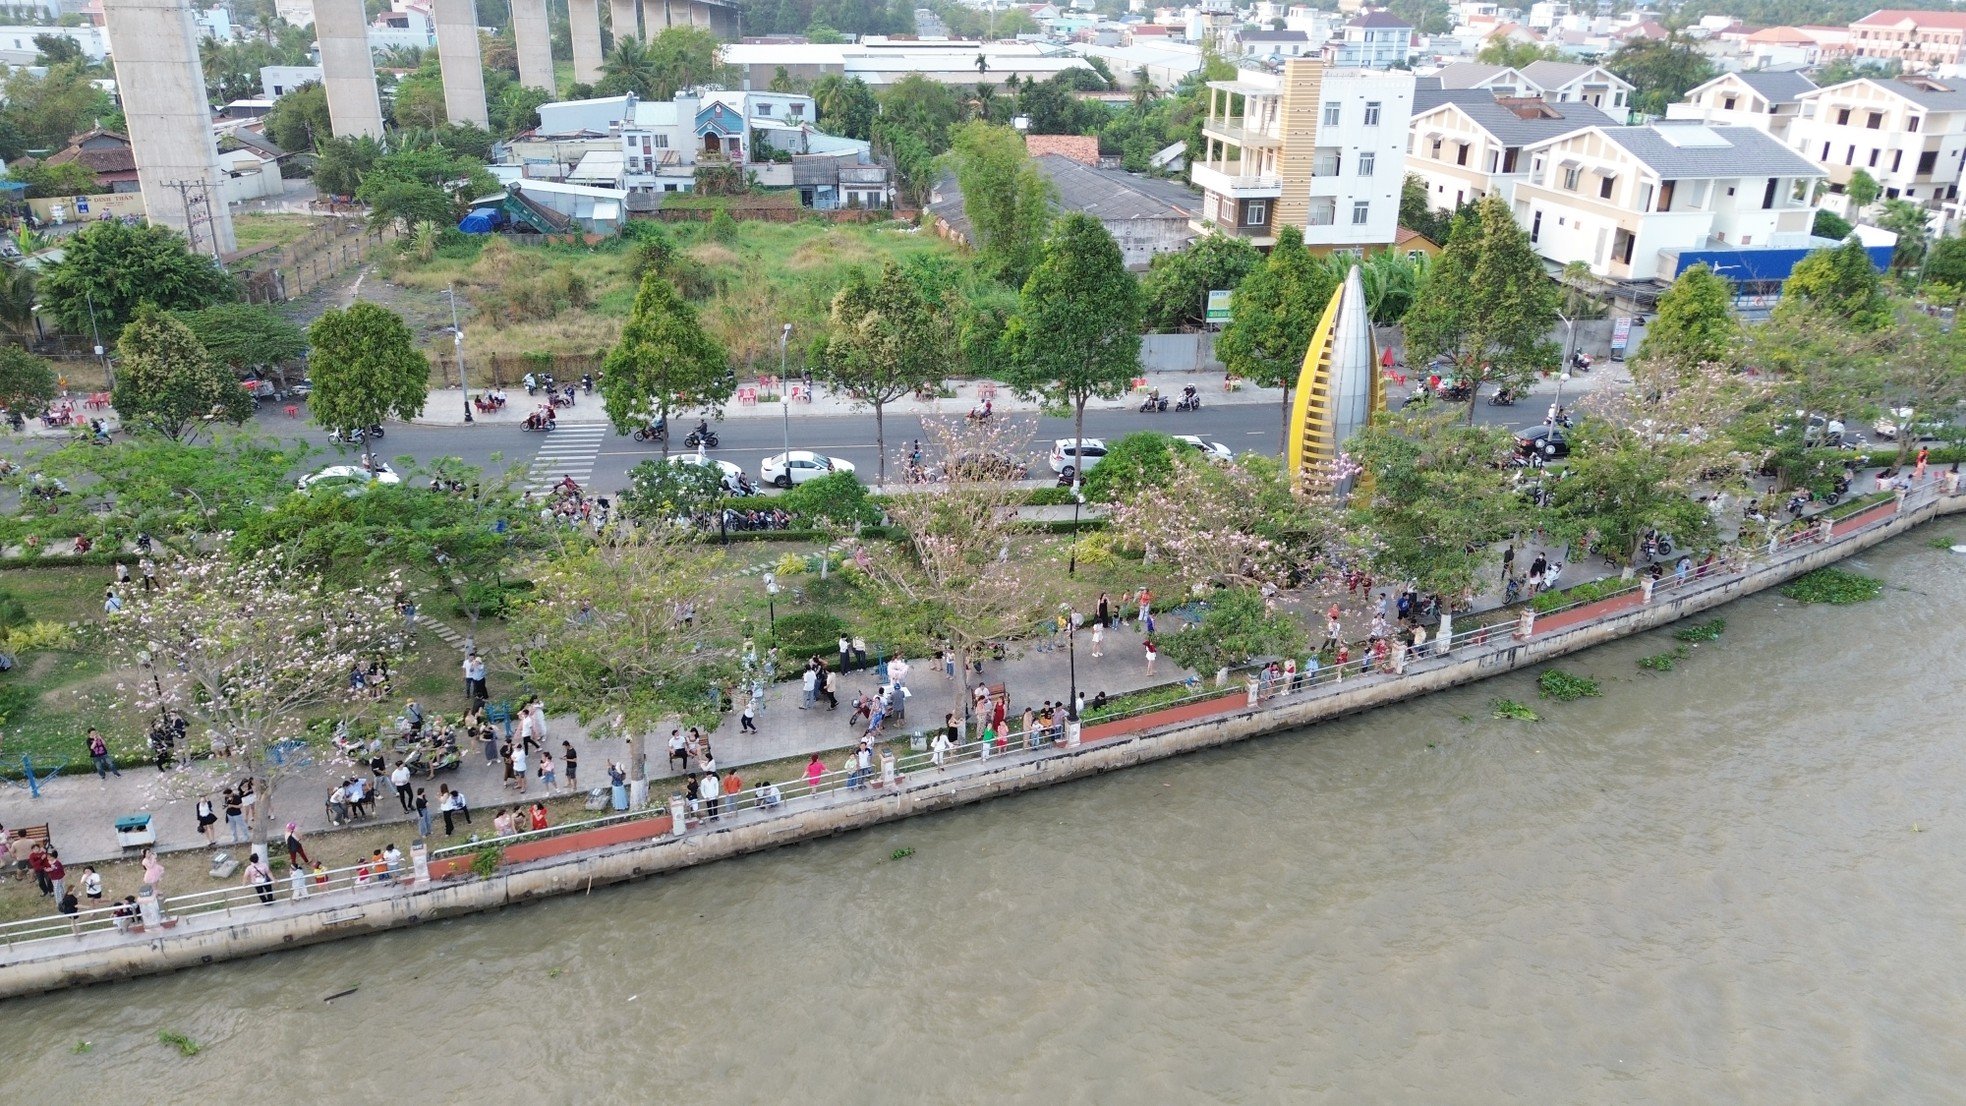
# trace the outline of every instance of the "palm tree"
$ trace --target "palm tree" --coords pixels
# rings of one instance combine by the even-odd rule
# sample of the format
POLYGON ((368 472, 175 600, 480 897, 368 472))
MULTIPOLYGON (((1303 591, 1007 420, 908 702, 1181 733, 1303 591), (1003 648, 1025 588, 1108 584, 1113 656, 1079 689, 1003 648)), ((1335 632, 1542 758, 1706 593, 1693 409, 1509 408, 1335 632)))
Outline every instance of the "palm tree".
POLYGON ((35 317, 36 291, 34 274, 27 266, 18 262, 6 263, 0 274, 0 326, 30 342, 35 334, 35 317))
POLYGON ((1141 64, 1132 74, 1133 86, 1132 104, 1135 109, 1143 112, 1157 95, 1157 90, 1153 84, 1146 66, 1141 64))
POLYGON ((973 118, 982 118, 987 120, 996 101, 996 91, 993 85, 985 82, 976 84, 970 103, 973 118))
POLYGON ((642 99, 653 98, 654 90, 662 78, 661 65, 644 40, 629 38, 618 42, 602 63, 602 84, 614 95, 632 92, 642 99))
POLYGON ((975 61, 975 66, 980 76, 988 71, 988 62, 985 55, 979 53, 975 61))

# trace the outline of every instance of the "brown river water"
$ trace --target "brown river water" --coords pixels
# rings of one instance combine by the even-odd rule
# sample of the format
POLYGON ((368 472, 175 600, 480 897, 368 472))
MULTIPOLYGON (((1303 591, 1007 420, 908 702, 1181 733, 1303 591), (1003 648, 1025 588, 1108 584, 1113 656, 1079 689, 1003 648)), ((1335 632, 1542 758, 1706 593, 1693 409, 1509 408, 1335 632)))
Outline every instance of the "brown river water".
POLYGON ((1492 720, 1490 698, 1535 699, 1532 675, 1519 674, 1363 716, 984 805, 544 904, 159 978, 1 1004, 0 1103, 733 1101, 744 1102, 1940 1103, 1964 1100, 1966 761, 1961 758, 1966 557, 1929 548, 1932 537, 1966 541, 1966 524, 1943 521, 1853 561, 1893 586, 1875 603, 1806 610, 1771 594, 1726 607, 1727 633, 1664 675, 1640 671, 1635 659, 1672 646, 1664 632, 1596 649, 1562 666, 1603 680, 1601 699, 1539 705, 1541 724, 1492 720), (159 1031, 181 1032, 204 1047, 189 1059, 158 1042, 159 1031))

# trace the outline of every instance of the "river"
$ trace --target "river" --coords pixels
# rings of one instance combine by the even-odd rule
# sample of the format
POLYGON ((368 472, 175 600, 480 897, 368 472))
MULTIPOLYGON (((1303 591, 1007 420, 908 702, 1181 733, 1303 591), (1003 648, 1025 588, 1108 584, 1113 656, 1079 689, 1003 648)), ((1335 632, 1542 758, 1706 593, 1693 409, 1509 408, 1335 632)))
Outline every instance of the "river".
POLYGON ((1942 521, 1850 562, 1892 582, 1883 599, 1854 607, 1801 609, 1771 593, 1724 608, 1728 631, 1665 675, 1640 671, 1636 658, 1671 647, 1663 631, 1590 651, 1562 666, 1603 680, 1602 698, 1538 706, 1540 724, 1492 720, 1490 698, 1535 699, 1531 675, 1515 675, 1319 727, 867 832, 513 910, 164 977, 8 1003, 0 1101, 23 1104, 188 1101, 645 1101, 660 1098, 834 1102, 1957 1102, 1966 996, 1962 712, 1958 657, 1966 642, 1966 558, 1927 546, 1966 527, 1942 521), (157 1042, 160 1030, 203 1044, 189 1059, 157 1042))

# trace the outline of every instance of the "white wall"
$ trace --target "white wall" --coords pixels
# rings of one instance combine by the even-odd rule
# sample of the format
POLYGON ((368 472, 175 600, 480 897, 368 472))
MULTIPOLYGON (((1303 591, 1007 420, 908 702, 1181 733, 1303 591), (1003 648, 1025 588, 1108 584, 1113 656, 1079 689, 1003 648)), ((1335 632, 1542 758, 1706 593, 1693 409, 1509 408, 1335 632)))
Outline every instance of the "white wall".
POLYGON ((1414 86, 1412 74, 1399 71, 1332 70, 1324 75, 1317 143, 1320 156, 1335 149, 1340 157, 1340 174, 1334 177, 1314 176, 1310 185, 1314 205, 1324 197, 1336 201, 1336 218, 1332 225, 1305 228, 1306 243, 1339 247, 1391 243, 1397 235, 1399 197, 1405 170, 1405 150, 1414 86), (1352 223, 1354 204, 1361 201, 1368 203, 1368 221, 1361 225, 1352 223), (1323 109, 1335 103, 1340 108, 1337 126, 1325 126, 1323 109), (1372 153, 1374 164, 1371 176, 1359 176, 1360 154, 1372 153), (1366 124, 1367 104, 1379 104, 1376 125, 1366 124))

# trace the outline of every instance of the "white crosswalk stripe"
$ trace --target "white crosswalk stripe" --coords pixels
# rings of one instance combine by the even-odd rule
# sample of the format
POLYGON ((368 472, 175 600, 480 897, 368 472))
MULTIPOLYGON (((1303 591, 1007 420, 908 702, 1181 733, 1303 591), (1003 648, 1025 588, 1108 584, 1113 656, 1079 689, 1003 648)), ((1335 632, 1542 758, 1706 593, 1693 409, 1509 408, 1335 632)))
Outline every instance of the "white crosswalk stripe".
POLYGON ((591 479, 600 450, 608 435, 610 429, 604 424, 573 426, 565 425, 547 435, 529 468, 528 488, 534 491, 545 491, 564 478, 571 477, 576 483, 585 484, 591 479))

